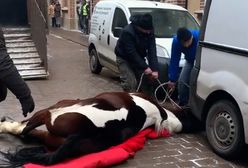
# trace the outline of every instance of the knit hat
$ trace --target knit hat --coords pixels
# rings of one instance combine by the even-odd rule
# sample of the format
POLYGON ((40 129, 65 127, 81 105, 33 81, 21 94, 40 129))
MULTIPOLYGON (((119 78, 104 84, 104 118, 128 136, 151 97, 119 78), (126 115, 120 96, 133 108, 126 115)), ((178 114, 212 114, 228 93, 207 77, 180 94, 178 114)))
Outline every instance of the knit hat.
POLYGON ((149 14, 145 14, 143 15, 136 15, 130 18, 130 20, 132 23, 133 24, 142 28, 146 30, 151 30, 153 29, 153 25, 152 16, 149 14))

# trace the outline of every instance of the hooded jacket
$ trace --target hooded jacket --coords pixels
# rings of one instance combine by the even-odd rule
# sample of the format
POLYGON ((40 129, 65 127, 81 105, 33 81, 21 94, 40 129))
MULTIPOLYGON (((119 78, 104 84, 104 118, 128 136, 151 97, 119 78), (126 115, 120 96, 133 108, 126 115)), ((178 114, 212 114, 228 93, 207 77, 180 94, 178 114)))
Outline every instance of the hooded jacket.
POLYGON ((144 70, 149 67, 154 71, 158 71, 158 63, 156 51, 156 47, 155 38, 153 30, 150 34, 144 34, 137 29, 137 26, 140 26, 140 15, 131 17, 131 24, 130 24, 123 28, 120 37, 117 42, 117 44, 115 48, 115 52, 116 56, 121 58, 125 60, 129 63, 132 68, 135 68, 140 70, 144 70), (146 63, 145 58, 146 57, 148 61, 148 64, 146 63))

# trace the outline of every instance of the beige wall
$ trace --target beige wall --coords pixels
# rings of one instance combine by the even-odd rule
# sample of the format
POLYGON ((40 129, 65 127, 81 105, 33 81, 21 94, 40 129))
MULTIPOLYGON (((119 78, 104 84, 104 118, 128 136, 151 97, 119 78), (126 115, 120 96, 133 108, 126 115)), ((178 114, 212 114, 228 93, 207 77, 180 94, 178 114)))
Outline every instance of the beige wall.
POLYGON ((196 18, 197 18, 197 14, 196 16, 195 11, 200 10, 200 0, 188 0, 188 9, 191 14, 196 18))
POLYGON ((76 13, 76 0, 63 0, 61 1, 62 9, 62 27, 66 29, 77 29, 78 27, 77 22, 78 24, 78 19, 76 13))

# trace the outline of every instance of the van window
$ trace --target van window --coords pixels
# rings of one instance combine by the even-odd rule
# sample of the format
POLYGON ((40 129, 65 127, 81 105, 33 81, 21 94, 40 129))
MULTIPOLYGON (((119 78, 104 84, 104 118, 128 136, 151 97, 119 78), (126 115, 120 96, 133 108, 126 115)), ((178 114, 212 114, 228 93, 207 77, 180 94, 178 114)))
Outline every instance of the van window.
POLYGON ((139 14, 149 13, 152 15, 153 19, 154 31, 156 38, 172 38, 176 33, 178 29, 178 28, 183 27, 194 30, 199 30, 199 26, 197 22, 195 20, 187 11, 173 10, 167 9, 143 8, 129 8, 131 15, 131 16, 139 14))
POLYGON ((128 24, 125 14, 122 9, 118 8, 116 8, 114 14, 113 22, 112 27, 112 31, 113 33, 116 28, 118 29, 122 29, 123 28, 128 24))

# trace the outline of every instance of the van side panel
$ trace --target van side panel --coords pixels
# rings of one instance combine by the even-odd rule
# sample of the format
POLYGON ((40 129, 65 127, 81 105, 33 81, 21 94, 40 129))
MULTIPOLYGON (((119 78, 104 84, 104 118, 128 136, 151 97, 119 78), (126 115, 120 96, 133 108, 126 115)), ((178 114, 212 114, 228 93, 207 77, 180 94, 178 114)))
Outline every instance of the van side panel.
POLYGON ((248 29, 248 18, 247 20, 248 1, 246 0, 212 0, 211 8, 210 8, 207 25, 206 28, 205 37, 204 41, 217 43, 218 44, 222 44, 228 46, 239 47, 237 48, 247 49, 248 29))
POLYGON ((107 50, 105 49, 108 48, 108 37, 111 24, 114 10, 116 5, 113 3, 104 2, 100 2, 95 6, 92 17, 91 30, 91 36, 93 35, 96 37, 97 41, 96 50, 98 51, 99 59, 100 63, 104 66, 106 62, 104 62, 105 60, 100 56, 109 55, 107 50))
POLYGON ((204 37, 200 43, 200 52, 197 56, 198 62, 200 58, 200 69, 196 85, 197 87, 196 94, 201 100, 206 100, 211 93, 218 90, 223 90, 229 93, 235 100, 239 106, 242 114, 245 132, 245 140, 248 144, 248 79, 247 75, 248 67, 248 47, 247 43, 248 35, 248 24, 247 20, 248 2, 247 0, 212 0, 208 15, 204 37))

